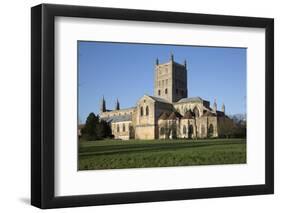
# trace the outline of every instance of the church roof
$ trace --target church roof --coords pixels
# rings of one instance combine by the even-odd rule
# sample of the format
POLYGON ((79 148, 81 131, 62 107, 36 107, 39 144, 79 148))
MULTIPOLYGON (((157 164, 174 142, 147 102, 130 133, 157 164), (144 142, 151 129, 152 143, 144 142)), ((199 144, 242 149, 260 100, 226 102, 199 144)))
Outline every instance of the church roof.
POLYGON ((206 111, 202 114, 205 116, 215 116, 215 114, 210 111, 206 111))
POLYGON ((183 119, 192 119, 194 116, 194 112, 193 114, 191 110, 187 110, 189 111, 186 111, 183 117, 183 119))
POLYGON ((151 96, 148 95, 148 97, 149 97, 158 102, 168 103, 171 104, 170 102, 164 99, 159 97, 151 96))
POLYGON ((165 120, 169 117, 169 113, 165 112, 164 112, 160 115, 159 120, 165 120))
POLYGON ((203 102, 203 99, 199 97, 192 97, 188 98, 184 98, 180 99, 177 103, 193 102, 203 102))
POLYGON ((132 116, 128 114, 129 115, 122 115, 107 117, 101 119, 105 120, 107 122, 111 123, 122 122, 126 121, 130 121, 132 120, 132 116))
POLYGON ((182 117, 180 113, 176 112, 173 112, 169 115, 168 120, 173 120, 179 118, 181 118, 182 117))
POLYGON ((216 111, 216 113, 217 115, 223 117, 221 116, 225 116, 225 113, 221 111, 216 111))
POLYGON ((121 111, 122 112, 123 111, 132 110, 136 108, 137 107, 127 107, 129 108, 124 108, 117 110, 116 109, 110 110, 105 110, 108 112, 119 111, 117 112, 121 111))

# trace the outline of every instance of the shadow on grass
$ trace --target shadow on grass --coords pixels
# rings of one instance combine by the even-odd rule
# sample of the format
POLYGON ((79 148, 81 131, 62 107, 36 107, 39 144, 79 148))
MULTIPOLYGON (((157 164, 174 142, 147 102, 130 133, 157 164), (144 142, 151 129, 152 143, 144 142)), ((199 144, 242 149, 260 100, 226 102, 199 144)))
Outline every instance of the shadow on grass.
POLYGON ((114 145, 96 146, 81 148, 79 150, 79 156, 82 157, 105 155, 122 154, 126 154, 139 153, 147 151, 170 151, 168 150, 174 151, 185 148, 196 149, 196 148, 209 147, 211 148, 215 146, 228 145, 246 144, 243 142, 201 142, 199 143, 193 142, 191 143, 177 143, 169 144, 165 143, 149 144, 130 144, 114 145))

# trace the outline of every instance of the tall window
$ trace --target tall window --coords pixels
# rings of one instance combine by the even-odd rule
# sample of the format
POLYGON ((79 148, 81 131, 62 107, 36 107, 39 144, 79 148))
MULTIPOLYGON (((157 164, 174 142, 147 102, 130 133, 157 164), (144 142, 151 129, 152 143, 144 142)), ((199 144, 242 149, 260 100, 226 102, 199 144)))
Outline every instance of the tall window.
POLYGON ((123 125, 123 132, 127 131, 126 130, 124 122, 123 125))
POLYGON ((195 107, 193 111, 195 115, 195 117, 199 117, 199 111, 197 107, 195 107))
POLYGON ((140 116, 143 116, 143 107, 141 107, 140 110, 140 116))
POLYGON ((183 129, 183 134, 186 135, 186 126, 184 124, 183 129))
POLYGON ((192 138, 193 134, 193 126, 191 125, 189 125, 188 130, 188 138, 192 138))
POLYGON ((161 127, 160 130, 160 135, 164 135, 165 134, 165 130, 164 127, 161 127))
POLYGON ((165 90, 165 94, 168 94, 168 89, 166 88, 165 90))
POLYGON ((161 90, 158 90, 158 96, 162 95, 161 94, 161 90))
POLYGON ((149 114, 149 109, 147 105, 146 107, 146 116, 150 115, 149 114))
POLYGON ((117 124, 117 132, 119 132, 119 124, 117 124))
POLYGON ((213 124, 210 124, 208 130, 208 136, 211 137, 212 137, 214 133, 214 129, 213 124))

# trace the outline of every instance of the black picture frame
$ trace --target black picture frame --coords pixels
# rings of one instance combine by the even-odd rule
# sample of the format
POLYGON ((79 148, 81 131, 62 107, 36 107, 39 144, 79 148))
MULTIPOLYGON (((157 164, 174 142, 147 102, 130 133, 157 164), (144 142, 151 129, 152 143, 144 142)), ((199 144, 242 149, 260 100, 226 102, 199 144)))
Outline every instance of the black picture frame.
POLYGON ((46 4, 42 4, 31 8, 31 124, 31 204, 37 207, 45 209, 50 208, 70 207, 114 204, 148 202, 176 200, 204 198, 215 198, 220 197, 270 194, 274 193, 274 20, 270 18, 242 17, 236 16, 214 15, 172 12, 108 8, 96 7, 74 6, 46 4), (55 184, 54 179, 55 175, 54 166, 54 151, 55 113, 54 56, 54 21, 57 16, 71 17, 92 18, 153 22, 229 26, 260 28, 264 28, 266 33, 265 66, 266 111, 265 146, 265 184, 259 185, 231 186, 208 188, 153 191, 105 194, 64 196, 56 197, 54 194, 55 184))

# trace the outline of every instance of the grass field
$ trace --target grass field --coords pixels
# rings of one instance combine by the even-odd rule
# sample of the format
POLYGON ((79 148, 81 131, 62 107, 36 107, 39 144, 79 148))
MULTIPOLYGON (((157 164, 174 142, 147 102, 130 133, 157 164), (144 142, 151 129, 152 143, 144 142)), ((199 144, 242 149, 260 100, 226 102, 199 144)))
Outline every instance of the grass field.
POLYGON ((79 143, 79 170, 106 169, 134 168, 157 167, 183 166, 196 165, 232 164, 237 164, 246 163, 246 139, 207 139, 203 140, 152 140, 150 141, 134 140, 125 141, 109 140, 82 142, 79 143))

